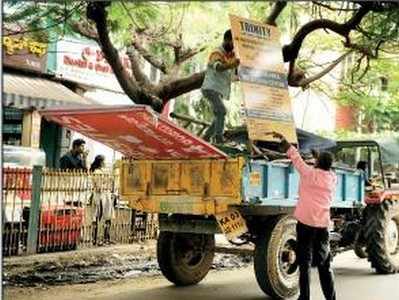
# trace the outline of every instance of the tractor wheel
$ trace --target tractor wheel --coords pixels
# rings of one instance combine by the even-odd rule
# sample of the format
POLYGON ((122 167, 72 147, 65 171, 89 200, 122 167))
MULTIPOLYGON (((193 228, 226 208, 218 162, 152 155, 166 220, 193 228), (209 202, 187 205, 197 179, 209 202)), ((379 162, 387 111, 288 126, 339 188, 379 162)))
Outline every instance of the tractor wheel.
POLYGON ((366 246, 359 244, 355 244, 354 248, 354 252, 358 258, 363 259, 367 258, 368 256, 366 248, 366 246))
POLYGON ((364 236, 363 232, 360 232, 357 236, 354 243, 354 249, 353 247, 354 252, 360 259, 364 259, 368 257, 366 246, 366 244, 364 240, 364 236))
POLYGON ((362 259, 367 258, 368 256, 366 246, 362 245, 356 244, 354 248, 353 249, 354 253, 355 251, 356 256, 362 259))
POLYGON ((208 234, 201 234, 179 233, 167 232, 161 231, 157 243, 157 258, 162 274, 171 282, 178 286, 185 286, 199 283, 207 274, 211 268, 214 256, 215 244, 214 235, 208 234))
POLYGON ((365 235, 367 246, 368 259, 371 263, 371 265, 379 273, 386 274, 399 272, 399 201, 385 200, 384 202, 378 205, 370 205, 365 227, 365 235))
POLYGON ((260 233, 256 241, 255 250, 254 266, 256 278, 259 285, 263 292, 275 299, 282 299, 294 296, 298 291, 298 277, 299 271, 296 259, 296 220, 289 216, 279 216, 270 220, 266 227, 264 232, 260 233))

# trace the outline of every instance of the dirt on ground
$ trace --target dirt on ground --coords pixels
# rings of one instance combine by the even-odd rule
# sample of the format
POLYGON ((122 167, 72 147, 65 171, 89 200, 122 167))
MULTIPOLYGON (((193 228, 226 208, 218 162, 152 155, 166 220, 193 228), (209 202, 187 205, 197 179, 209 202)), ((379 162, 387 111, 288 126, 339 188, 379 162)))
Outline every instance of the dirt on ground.
MULTIPOLYGON (((101 281, 122 279, 150 277, 162 274, 159 269, 156 257, 155 241, 151 241, 140 245, 127 245, 87 249, 83 249, 79 251, 38 255, 23 257, 9 258, 4 261, 3 270, 3 286, 10 287, 34 287, 45 288, 49 286, 93 283, 101 281)), ((247 266, 252 262, 251 256, 241 256, 217 253, 214 260, 212 268, 218 270, 239 268, 247 266)))
POLYGON ((5 300, 55 300, 53 299, 61 300, 74 299, 78 300, 82 298, 82 295, 96 295, 96 293, 109 294, 116 290, 121 291, 128 290, 134 286, 138 288, 145 288, 147 287, 161 284, 165 279, 161 276, 153 276, 149 277, 145 276, 144 277, 132 278, 127 278, 124 280, 117 279, 113 280, 100 281, 86 284, 74 284, 50 285, 52 286, 44 285, 38 285, 34 287, 20 286, 5 286, 3 295, 5 300))

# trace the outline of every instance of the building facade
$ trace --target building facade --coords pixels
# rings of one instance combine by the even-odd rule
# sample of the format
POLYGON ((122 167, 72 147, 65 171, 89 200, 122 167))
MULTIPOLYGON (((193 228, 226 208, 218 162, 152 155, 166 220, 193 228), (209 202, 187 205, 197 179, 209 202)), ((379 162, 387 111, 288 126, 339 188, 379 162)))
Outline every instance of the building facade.
POLYGON ((51 55, 48 50, 49 45, 33 39, 26 35, 3 36, 3 91, 2 98, 3 120, 3 144, 35 148, 42 148, 46 153, 47 167, 57 167, 62 148, 70 145, 70 135, 67 130, 54 123, 42 119, 38 111, 49 107, 77 105, 89 105, 93 102, 74 92, 55 79, 48 71, 48 63, 51 55))

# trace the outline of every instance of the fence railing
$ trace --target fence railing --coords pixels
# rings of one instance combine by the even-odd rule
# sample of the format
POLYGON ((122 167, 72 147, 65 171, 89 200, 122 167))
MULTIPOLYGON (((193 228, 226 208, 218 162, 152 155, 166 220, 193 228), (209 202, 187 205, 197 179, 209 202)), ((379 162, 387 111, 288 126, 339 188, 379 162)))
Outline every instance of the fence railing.
POLYGON ((3 170, 2 219, 2 235, 3 255, 14 255, 20 252, 21 245, 26 245, 28 232, 28 220, 26 217, 27 207, 29 207, 32 194, 32 170, 27 169, 5 168, 3 170))
POLYGON ((51 170, 34 167, 33 171, 28 169, 7 168, 3 170, 3 254, 8 256, 29 253, 68 250, 85 247, 91 247, 109 243, 132 243, 140 240, 156 238, 158 228, 157 216, 143 213, 130 209, 119 196, 117 173, 111 174, 102 173, 98 174, 84 172, 51 170))

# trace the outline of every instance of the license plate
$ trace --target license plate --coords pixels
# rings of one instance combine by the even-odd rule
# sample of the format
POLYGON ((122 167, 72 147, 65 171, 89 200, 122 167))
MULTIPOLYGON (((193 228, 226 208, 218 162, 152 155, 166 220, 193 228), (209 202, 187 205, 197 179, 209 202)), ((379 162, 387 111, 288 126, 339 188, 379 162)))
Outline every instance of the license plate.
POLYGON ((228 240, 232 240, 247 232, 248 230, 245 220, 237 210, 233 209, 230 209, 226 212, 222 213, 215 216, 219 226, 227 238, 228 240))

